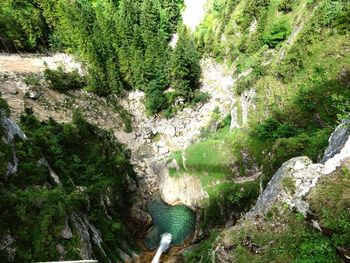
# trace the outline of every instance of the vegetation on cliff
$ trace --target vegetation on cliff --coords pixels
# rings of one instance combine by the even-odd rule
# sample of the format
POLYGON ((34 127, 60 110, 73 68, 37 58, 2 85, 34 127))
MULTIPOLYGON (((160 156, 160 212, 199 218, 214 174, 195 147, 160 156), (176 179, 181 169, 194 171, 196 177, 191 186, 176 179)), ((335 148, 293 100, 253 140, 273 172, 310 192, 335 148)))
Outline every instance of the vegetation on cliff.
MULTIPOLYGON (((230 165, 222 161, 219 168, 211 170, 212 182, 221 181, 222 186, 228 181, 239 182, 242 176, 247 176, 254 180, 254 165, 259 168, 265 186, 282 163, 295 156, 306 155, 316 162, 321 158, 330 134, 339 122, 345 118, 349 118, 350 77, 349 34, 350 5, 348 1, 302 1, 271 0, 253 1, 247 0, 237 1, 223 0, 210 2, 208 14, 196 33, 198 47, 205 54, 227 64, 237 80, 233 88, 236 92, 238 123, 242 128, 231 132, 220 130, 214 135, 204 138, 204 141, 191 146, 183 152, 189 161, 196 156, 211 156, 213 151, 209 148, 203 148, 199 145, 216 143, 222 147, 216 151, 214 160, 226 160, 227 152, 230 152, 230 165), (253 101, 254 107, 242 104, 247 97, 253 101), (243 118, 243 109, 248 112, 248 119, 243 118)), ((281 232, 268 227, 269 223, 248 226, 252 222, 248 220, 243 228, 232 234, 229 239, 234 240, 232 254, 237 262, 269 262, 273 261, 300 262, 337 262, 341 259, 336 255, 340 247, 348 247, 347 238, 348 212, 341 216, 339 207, 327 204, 322 201, 336 198, 327 191, 322 182, 313 203, 318 217, 322 218, 331 227, 333 235, 329 237, 312 230, 304 218, 287 211, 281 217, 280 212, 271 211, 271 223, 274 227, 282 221, 281 232), (258 244, 261 249, 258 253, 254 252, 254 244, 258 244), (321 197, 321 191, 325 196, 321 197)), ((215 233, 193 249, 187 252, 185 257, 188 262, 210 262, 211 254, 215 248, 215 233)), ((343 204, 348 199, 348 194, 344 193, 344 179, 339 180, 334 178, 328 188, 329 192, 340 191, 341 196, 336 202, 343 204)), ((230 215, 241 209, 222 211, 230 205, 221 205, 220 215, 230 215)), ((210 201, 213 197, 210 192, 221 185, 212 184, 208 192, 210 201)), ((230 198, 225 201, 233 205, 230 198)), ((260 190, 256 184, 255 192, 260 190)), ((218 222, 215 217, 211 221, 218 222)))
MULTIPOLYGON (((111 134, 87 123, 79 112, 75 112, 72 123, 59 124, 51 119, 47 122, 41 122, 31 115, 21 117, 21 127, 29 139, 15 138, 13 149, 1 140, 0 171, 0 208, 1 236, 11 235, 16 242, 10 245, 10 249, 15 249, 10 257, 4 249, 0 251, 0 260, 7 263, 9 259, 15 262, 67 259, 81 259, 82 247, 87 246, 82 242, 91 242, 82 239, 79 226, 75 221, 77 215, 82 218, 86 217, 90 223, 97 227, 103 240, 103 249, 108 255, 104 254, 99 245, 91 240, 94 257, 105 263, 108 258, 115 261, 120 259, 118 249, 128 249, 132 242, 123 222, 128 206, 132 200, 125 197, 128 182, 135 176, 129 161, 129 152, 121 145, 115 139, 111 134), (18 170, 15 174, 6 176, 7 165, 13 158, 13 150, 19 161, 18 170), (72 236, 63 234, 68 225, 71 230, 72 236), (63 251, 56 249, 63 246, 63 251)), ((1 138, 8 132, 1 126, 1 138)))

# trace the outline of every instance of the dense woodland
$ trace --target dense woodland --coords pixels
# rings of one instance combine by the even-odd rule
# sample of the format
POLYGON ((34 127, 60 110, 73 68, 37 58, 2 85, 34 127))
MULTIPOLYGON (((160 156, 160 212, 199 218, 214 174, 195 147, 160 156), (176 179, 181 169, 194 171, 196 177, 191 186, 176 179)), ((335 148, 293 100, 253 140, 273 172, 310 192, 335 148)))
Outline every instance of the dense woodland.
MULTIPOLYGON (((125 147, 118 143, 112 134, 87 123, 80 112, 75 112, 72 123, 59 124, 51 119, 47 122, 41 122, 32 115, 22 116, 20 125, 27 136, 26 140, 16 137, 13 145, 9 145, 0 140, 0 230, 1 236, 11 233, 16 240, 17 251, 11 261, 16 262, 25 262, 57 260, 59 256, 57 249, 58 244, 65 248, 64 256, 70 259, 79 258, 81 242, 76 223, 78 218, 86 218, 93 224, 98 226, 104 241, 103 249, 108 253, 108 258, 116 261, 120 260, 117 248, 122 249, 129 249, 133 242, 124 224, 128 206, 133 202, 127 195, 128 183, 135 179, 135 174, 129 161, 130 153, 125 147), (12 161, 14 151, 19 161, 18 171, 14 174, 7 176, 7 164, 12 161), (73 237, 68 240, 61 236, 62 230, 68 223, 71 228, 73 237), (59 182, 53 178, 51 174, 52 169, 57 174, 59 182)), ((108 262, 106 256, 97 245, 93 243, 93 252, 100 262, 108 262)), ((0 98, 0 124, 5 115, 10 113, 6 102, 0 98)), ((0 250, 0 262, 8 262, 9 258, 5 251, 0 250)), ((6 136, 6 130, 0 125, 0 137, 6 136)))
POLYGON ((100 95, 107 96, 111 94, 117 94, 121 96, 125 90, 136 89, 144 91, 146 95, 145 105, 149 113, 153 114, 165 110, 167 116, 171 115, 178 98, 185 102, 204 97, 197 92, 200 77, 199 54, 196 50, 193 40, 186 28, 182 26, 180 10, 183 6, 183 0, 145 0, 141 1, 121 0, 104 0, 94 1, 84 0, 72 1, 64 0, 60 1, 26 0, 5 0, 0 7, 0 33, 1 43, 0 48, 5 51, 25 52, 62 51, 68 52, 78 57, 80 61, 85 63, 87 74, 87 90, 95 92, 100 95), (168 45, 174 33, 179 33, 179 41, 177 46, 173 49, 168 45))

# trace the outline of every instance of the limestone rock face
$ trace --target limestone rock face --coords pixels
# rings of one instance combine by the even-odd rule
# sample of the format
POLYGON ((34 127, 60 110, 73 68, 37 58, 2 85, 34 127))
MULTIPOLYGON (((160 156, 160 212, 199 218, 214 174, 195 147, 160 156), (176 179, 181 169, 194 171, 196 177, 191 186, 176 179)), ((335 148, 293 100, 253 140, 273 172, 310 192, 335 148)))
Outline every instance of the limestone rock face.
POLYGON ((3 139, 5 143, 11 145, 12 147, 12 155, 13 155, 12 159, 8 164, 7 171, 7 175, 11 175, 16 173, 17 172, 18 164, 19 161, 17 157, 16 153, 14 149, 14 139, 16 135, 22 139, 26 139, 26 137, 22 130, 19 127, 11 118, 6 117, 4 112, 0 109, 0 125, 4 128, 5 134, 4 138, 3 139))
POLYGON ((183 175, 178 178, 174 177, 170 177, 167 173, 162 180, 160 186, 160 190, 162 198, 166 203, 172 204, 181 203, 193 208, 198 207, 202 207, 204 201, 208 196, 207 192, 202 189, 201 183, 198 177, 189 175, 183 175))
MULTIPOLYGON (((286 227, 285 222, 276 220, 269 221, 266 216, 270 209, 274 207, 282 214, 284 210, 292 210, 300 212, 306 215, 312 214, 309 210, 308 196, 311 191, 317 184, 319 179, 325 176, 333 176, 330 174, 344 166, 348 165, 350 158, 350 137, 348 121, 338 126, 330 138, 329 143, 321 163, 314 163, 307 157, 299 157, 293 158, 284 163, 271 179, 266 188, 259 197, 254 207, 239 220, 236 225, 223 231, 214 243, 212 252, 213 258, 213 262, 236 262, 231 253, 235 248, 235 243, 233 237, 237 231, 241 231, 247 235, 246 240, 241 244, 252 253, 259 253, 260 245, 252 242, 247 229, 254 227, 260 231, 271 231, 271 229, 281 229, 286 227), (280 206, 286 203, 290 209, 280 206)), ((316 220, 311 219, 310 225, 318 231, 323 232, 322 228, 316 220)), ((338 252, 346 258, 349 252, 342 247, 337 247, 338 252)), ((274 240, 269 244, 273 245, 274 240)))
POLYGON ((344 122, 340 125, 339 125, 335 131, 329 139, 329 146, 326 150, 324 156, 321 161, 321 163, 325 163, 325 162, 333 157, 341 151, 344 147, 350 135, 350 121, 348 120, 344 122))
POLYGON ((277 201, 282 201, 287 203, 292 207, 296 207, 297 210, 305 214, 308 209, 308 204, 302 199, 310 190, 314 186, 321 175, 322 164, 313 164, 309 158, 305 157, 296 157, 284 163, 280 169, 276 173, 271 180, 263 193, 259 197, 254 208, 245 216, 249 217, 253 217, 259 214, 265 215, 277 201))
POLYGON ((159 190, 161 198, 167 203, 172 205, 181 203, 194 209, 203 206, 203 202, 208 196, 207 192, 203 189, 200 181, 198 177, 187 174, 181 175, 181 177, 172 177, 169 175, 168 168, 171 167, 177 167, 174 161, 168 164, 164 162, 160 161, 152 161, 149 165, 153 174, 157 175, 159 183, 159 190))
POLYGON ((326 150, 321 163, 314 164, 308 157, 297 157, 287 161, 281 167, 274 175, 264 191, 259 197, 254 208, 250 212, 246 214, 246 218, 252 218, 257 215, 265 215, 278 200, 288 204, 292 208, 294 208, 305 215, 308 211, 309 206, 304 197, 305 197, 316 184, 321 176, 329 174, 334 171, 341 165, 343 161, 350 157, 350 134, 349 121, 346 121, 339 125, 329 139, 329 145, 326 150))

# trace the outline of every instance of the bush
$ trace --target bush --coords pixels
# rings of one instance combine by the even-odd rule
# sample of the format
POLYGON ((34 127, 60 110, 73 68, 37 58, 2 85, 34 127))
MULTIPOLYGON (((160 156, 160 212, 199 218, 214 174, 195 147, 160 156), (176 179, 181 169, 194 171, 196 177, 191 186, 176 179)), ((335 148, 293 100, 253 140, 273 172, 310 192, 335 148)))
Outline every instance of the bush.
POLYGON ((346 165, 342 167, 334 172, 331 176, 323 177, 317 185, 311 192, 309 198, 311 208, 318 218, 321 226, 329 230, 331 234, 331 239, 335 246, 341 246, 350 247, 350 227, 349 206, 350 198, 349 191, 350 177, 346 165))
POLYGON ((208 101, 210 97, 208 93, 206 92, 195 92, 194 97, 192 101, 193 104, 196 104, 200 102, 204 102, 203 103, 208 101))
POLYGON ((27 86, 39 86, 40 84, 40 80, 33 74, 34 75, 30 75, 26 77, 25 77, 24 81, 27 86))
POLYGON ((203 219, 203 226, 209 227, 214 226, 219 226, 223 224, 234 214, 238 218, 241 213, 249 210, 251 206, 255 201, 259 195, 259 182, 255 181, 252 181, 239 184, 230 182, 219 184, 211 194, 209 200, 209 204, 205 208, 202 215, 203 219))
POLYGON ((259 139, 264 140, 274 138, 272 139, 283 138, 287 138, 293 136, 296 132, 295 128, 291 125, 287 123, 281 123, 275 119, 274 118, 270 118, 258 125, 257 124, 256 131, 259 139))
POLYGON ((196 245, 190 250, 186 250, 184 254, 185 263, 186 262, 191 263, 195 263, 199 262, 204 263, 209 263, 213 262, 212 256, 213 258, 212 249, 213 245, 218 235, 219 234, 217 230, 212 230, 209 237, 204 241, 203 241, 196 245))
POLYGON ((294 0, 283 0, 278 6, 278 11, 285 12, 283 13, 288 13, 292 11, 294 6, 296 3, 296 1, 294 0))
MULTIPOLYGON (((79 236, 73 231, 74 237, 69 240, 62 240, 59 234, 73 212, 79 215, 85 214, 91 223, 97 227, 104 239, 103 247, 108 253, 109 259, 114 262, 118 261, 118 252, 113 252, 114 246, 123 247, 131 242, 130 237, 121 221, 124 216, 119 212, 130 206, 131 199, 125 195, 127 180, 135 176, 132 167, 129 162, 130 152, 117 142, 111 133, 100 129, 86 122, 80 112, 74 112, 72 123, 59 124, 51 119, 47 122, 41 122, 32 115, 21 117, 21 127, 27 136, 27 140, 15 139, 15 149, 19 162, 17 173, 9 177, 0 176, 0 195, 1 229, 6 229, 16 237, 16 253, 15 262, 24 262, 44 260, 50 261, 58 257, 56 247, 59 242, 67 252, 66 257, 79 258, 78 253, 73 253, 80 247, 79 236), (42 158, 46 159, 52 169, 59 177, 61 187, 53 181, 48 168, 37 161, 42 158), (109 195, 110 207, 103 213, 99 212, 106 208, 102 202, 96 202, 92 200, 103 200, 109 195), (79 191, 76 186, 81 186, 79 191)), ((12 151, 10 146, 6 148, 0 138, 0 175, 7 167, 7 163, 12 157, 12 151)), ((105 262, 105 256, 96 254, 96 258, 101 262, 105 262)), ((8 262, 7 258, 2 258, 4 253, 0 252, 1 262, 8 262)))
POLYGON ((84 88, 86 84, 85 79, 76 71, 69 72, 65 72, 61 66, 57 70, 45 69, 44 73, 45 79, 45 80, 49 82, 49 87, 59 92, 66 92, 70 90, 76 90, 84 88))
MULTIPOLYGON (((3 110, 5 114, 5 116, 9 116, 10 115, 10 111, 8 103, 3 99, 0 97, 0 110, 3 110)), ((1 96, 1 92, 0 95, 1 96)))
POLYGON ((291 33, 291 26, 290 26, 288 21, 286 20, 281 20, 274 23, 269 31, 264 34, 263 38, 264 44, 268 45, 271 48, 275 48, 278 44, 286 39, 291 33))

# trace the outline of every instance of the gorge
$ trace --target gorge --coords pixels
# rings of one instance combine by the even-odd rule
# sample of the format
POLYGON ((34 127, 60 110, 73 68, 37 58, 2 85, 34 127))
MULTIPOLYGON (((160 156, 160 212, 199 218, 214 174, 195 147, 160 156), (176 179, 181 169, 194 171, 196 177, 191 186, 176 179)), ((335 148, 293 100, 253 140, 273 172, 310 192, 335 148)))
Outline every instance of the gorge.
POLYGON ((74 1, 6 0, 0 10, 0 50, 7 53, 0 54, 0 176, 0 223, 0 261, 5 262, 28 262, 58 260, 96 259, 100 262, 221 262, 347 262, 350 258, 349 134, 350 88, 349 2, 341 0, 258 0, 183 1, 147 0, 134 1, 84 0, 74 1), (45 55, 31 52, 49 52, 45 55))

